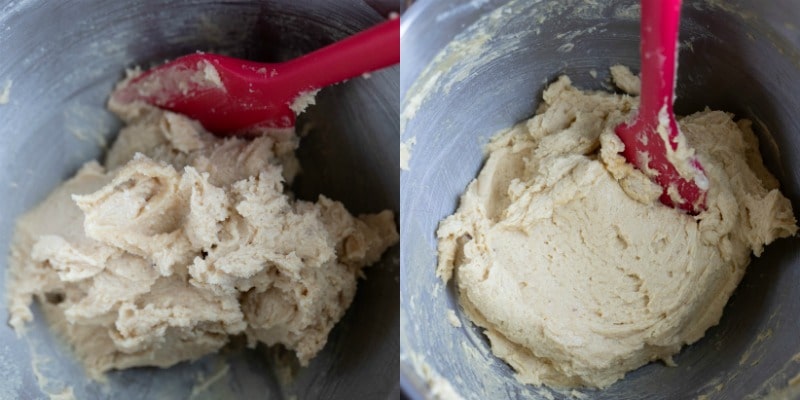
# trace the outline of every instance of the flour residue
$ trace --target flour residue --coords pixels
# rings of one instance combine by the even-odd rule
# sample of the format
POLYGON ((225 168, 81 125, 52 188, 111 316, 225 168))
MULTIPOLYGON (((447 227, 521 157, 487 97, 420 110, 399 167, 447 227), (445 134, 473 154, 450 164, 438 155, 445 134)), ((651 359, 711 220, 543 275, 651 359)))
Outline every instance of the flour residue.
POLYGON ((400 121, 401 135, 405 130, 405 126, 408 121, 414 118, 422 105, 431 94, 437 86, 439 78, 442 74, 442 71, 437 71, 430 76, 426 76, 423 81, 418 80, 411 89, 418 88, 415 90, 409 90, 409 96, 404 105, 400 117, 400 121))
POLYGON ((11 87, 12 89, 13 81, 11 80, 6 80, 5 85, 4 83, 3 89, 0 93, 0 105, 3 105, 9 103, 10 99, 11 87))
POLYGON ((76 398, 72 387, 68 387, 64 389, 61 392, 53 394, 50 395, 50 400, 75 400, 76 398))
MULTIPOLYGON (((523 35, 507 36, 498 41, 496 33, 506 26, 509 20, 519 16, 519 11, 530 4, 524 1, 513 0, 482 17, 474 24, 459 34, 428 64, 409 89, 401 106, 401 133, 405 131, 406 124, 415 117, 421 106, 438 92, 447 93, 458 83, 473 76, 481 68, 519 48, 523 35)), ((533 23, 531 29, 538 34, 539 25, 568 16, 594 20, 605 13, 611 5, 605 2, 585 1, 570 1, 558 2, 554 1, 536 5, 536 13, 530 17, 533 23)), ((573 50, 579 38, 605 30, 593 26, 559 34, 558 39, 565 42, 558 46, 557 52, 568 53, 573 50)), ((445 19, 458 9, 454 9, 437 18, 445 19)), ((622 14, 631 14, 630 10, 622 10, 622 14)))
POLYGON ((754 114, 753 110, 748 107, 748 111, 753 121, 759 128, 758 134, 759 142, 761 146, 760 151, 767 154, 768 156, 776 161, 774 165, 778 167, 778 176, 781 177, 786 176, 786 172, 784 169, 784 164, 782 160, 780 148, 773 134, 764 121, 754 114))
POLYGON ((444 378, 432 367, 428 364, 423 356, 412 352, 410 355, 411 364, 419 375, 423 378, 429 389, 428 398, 434 400, 463 400, 463 399, 448 380, 444 378))
POLYGON ((638 3, 627 5, 623 5, 618 7, 614 9, 614 18, 618 19, 627 20, 639 20, 641 12, 641 5, 637 2, 638 3))
POLYGON ((462 4, 456 5, 450 9, 441 13, 436 16, 436 22, 440 22, 459 15, 472 11, 473 9, 477 9, 489 2, 489 0, 473 0, 462 4))
POLYGON ((417 141, 416 137, 412 137, 405 141, 400 143, 400 168, 407 171, 410 170, 409 164, 412 154, 413 147, 415 146, 417 141))
POLYGON ((197 384, 193 386, 188 399, 194 399, 200 394, 208 391, 210 387, 227 377, 230 369, 229 364, 225 363, 210 376, 205 376, 202 372, 198 373, 197 384))
MULTIPOLYGON (((98 149, 106 150, 108 146, 107 137, 114 128, 116 121, 110 114, 101 108, 87 104, 73 103, 66 106, 63 113, 65 124, 65 130, 69 133, 76 139, 88 142, 94 142, 98 149)), ((81 158, 85 159, 98 157, 96 154, 81 154, 81 158)))
MULTIPOLYGON (((23 337, 30 359, 25 361, 29 364, 39 390, 50 399, 63 400, 71 400, 75 398, 73 385, 77 382, 80 371, 72 367, 74 362, 67 353, 69 351, 48 332, 40 331, 44 327, 41 321, 35 321, 36 326, 31 331, 26 331, 23 337)), ((0 398, 7 398, 1 395, 0 398)))
POLYGON ((18 361, 10 359, 7 354, 11 353, 8 345, 4 345, 2 353, 0 353, 0 398, 7 399, 19 398, 19 392, 22 388, 22 379, 18 365, 18 361))
POLYGON ((568 42, 570 43, 566 43, 558 47, 557 52, 564 53, 571 52, 575 45, 573 44, 575 43, 568 42))

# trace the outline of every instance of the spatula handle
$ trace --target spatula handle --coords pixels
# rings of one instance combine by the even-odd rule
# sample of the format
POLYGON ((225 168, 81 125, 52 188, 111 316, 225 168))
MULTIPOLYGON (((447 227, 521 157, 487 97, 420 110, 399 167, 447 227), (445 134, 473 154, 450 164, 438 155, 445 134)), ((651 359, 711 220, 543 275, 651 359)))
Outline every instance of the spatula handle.
POLYGON ((641 0, 641 81, 640 116, 646 120, 655 121, 660 110, 665 106, 668 115, 672 115, 677 61, 677 44, 681 4, 681 0, 641 0))
POLYGON ((400 60, 400 47, 399 18, 395 18, 328 46, 283 64, 281 74, 291 74, 290 81, 302 82, 304 87, 296 88, 301 91, 311 88, 317 89, 370 72, 397 64, 400 60))

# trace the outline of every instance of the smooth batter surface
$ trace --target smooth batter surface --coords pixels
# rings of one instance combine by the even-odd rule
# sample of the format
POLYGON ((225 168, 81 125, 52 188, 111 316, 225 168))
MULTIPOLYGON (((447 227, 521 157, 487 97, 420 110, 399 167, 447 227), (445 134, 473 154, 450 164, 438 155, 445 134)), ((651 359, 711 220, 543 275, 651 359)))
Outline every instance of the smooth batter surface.
POLYGON ((137 366, 168 366, 221 349, 232 335, 245 334, 250 343, 281 344, 294 352, 303 366, 324 346, 329 332, 351 303, 362 268, 377 261, 385 250, 399 241, 392 211, 354 217, 340 203, 321 196, 316 203, 296 200, 284 189, 298 171, 295 135, 262 136, 253 140, 216 138, 184 116, 147 107, 110 104, 110 108, 128 122, 102 165, 91 161, 33 210, 19 219, 12 248, 8 292, 10 323, 19 333, 33 316, 29 308, 33 298, 38 299, 52 327, 68 341, 91 374, 137 366))
MULTIPOLYGON (((535 117, 492 139, 486 164, 462 197, 458 211, 439 224, 439 275, 446 281, 454 279, 459 290, 460 303, 473 322, 485 329, 495 355, 510 363, 522 383, 560 387, 605 387, 622 378, 626 372, 657 359, 670 364, 672 355, 702 337, 708 328, 718 323, 724 306, 745 272, 751 253, 759 256, 768 242, 797 233, 790 201, 779 192, 777 180, 764 168, 749 120, 734 121, 731 114, 708 110, 680 119, 679 124, 707 172, 710 182, 707 211, 693 217, 662 205, 657 199, 662 190, 620 156, 623 145, 612 130, 638 106, 637 97, 576 90, 567 77, 562 77, 544 92, 544 100, 535 117)), ((629 71, 616 70, 614 76, 630 75, 629 71)))

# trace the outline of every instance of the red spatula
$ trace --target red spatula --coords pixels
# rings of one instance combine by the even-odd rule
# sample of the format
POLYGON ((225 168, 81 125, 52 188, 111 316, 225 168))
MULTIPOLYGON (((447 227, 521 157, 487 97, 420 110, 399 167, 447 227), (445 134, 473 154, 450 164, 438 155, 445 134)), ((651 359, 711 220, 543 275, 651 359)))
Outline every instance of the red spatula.
POLYGON ((709 184, 703 169, 678 127, 673 112, 674 90, 677 56, 677 45, 681 0, 641 0, 641 93, 639 110, 633 120, 616 127, 616 132, 625 145, 624 157, 660 185, 663 189, 660 199, 664 204, 696 214, 706 209, 706 194, 709 184))
POLYGON ((393 19, 314 52, 283 63, 258 63, 219 55, 199 53, 185 56, 145 72, 114 92, 111 100, 124 104, 139 100, 186 115, 199 121, 209 131, 219 134, 244 134, 273 129, 294 127, 296 114, 291 107, 302 94, 309 93, 329 85, 398 63, 400 59, 399 42, 399 19, 393 19))

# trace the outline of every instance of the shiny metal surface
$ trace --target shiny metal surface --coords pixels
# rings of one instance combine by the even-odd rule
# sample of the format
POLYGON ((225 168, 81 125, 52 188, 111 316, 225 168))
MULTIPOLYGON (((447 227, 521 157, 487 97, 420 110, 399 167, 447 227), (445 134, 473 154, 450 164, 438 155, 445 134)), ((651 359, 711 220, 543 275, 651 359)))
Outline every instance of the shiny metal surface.
MULTIPOLYGON (((196 50, 217 51, 254 60, 280 61, 330 43, 381 21, 392 3, 377 1, 264 1, 148 0, 135 2, 16 0, 0 2, 0 92, 11 80, 10 101, 0 106, 0 249, 0 269, 4 270, 15 218, 33 206, 85 161, 101 156, 103 147, 120 123, 103 108, 113 84, 122 77, 124 67, 145 66, 196 50)), ((393 398, 398 396, 398 296, 398 268, 396 247, 377 265, 367 270, 352 308, 332 332, 327 346, 308 368, 296 370, 294 380, 283 385, 286 370, 272 368, 272 355, 262 349, 234 350, 164 370, 144 368, 109 374, 107 383, 90 382, 66 349, 51 337, 41 318, 37 318, 26 337, 18 339, 5 323, 8 317, 3 298, 0 316, 0 399, 40 399, 71 386, 77 399, 244 398, 393 398)), ((298 126, 310 130, 299 152, 304 171, 293 186, 299 197, 313 199, 320 193, 344 202, 353 213, 399 208, 398 159, 398 68, 393 68, 323 90, 298 126)), ((1 274, 0 288, 5 288, 5 274, 1 274)))
MULTIPOLYGON (((509 367, 489 354, 487 339, 460 312, 452 288, 444 288, 435 276, 436 252, 435 230, 439 221, 454 211, 460 194, 482 165, 482 146, 492 134, 534 114, 544 85, 566 72, 580 88, 608 90, 608 67, 618 62, 638 68, 638 19, 634 0, 608 1, 488 1, 420 0, 406 12, 401 28, 401 142, 416 137, 408 171, 401 172, 401 384, 411 399, 431 396, 420 360, 450 382, 466 399, 567 397, 563 394, 517 384, 509 367), (426 70, 436 56, 455 38, 463 44, 426 70), (446 311, 452 308, 465 326, 456 329, 447 322, 446 311), (481 29, 490 39, 474 40, 481 29), (423 99, 415 114, 412 105, 423 99)), ((783 190, 800 212, 800 116, 800 68, 799 4, 791 1, 716 1, 684 0, 676 111, 683 115, 709 106, 754 119, 767 167, 781 180, 783 190)), ((800 372, 797 356, 800 351, 800 254, 796 237, 772 244, 760 258, 754 258, 744 279, 728 305, 720 324, 708 331, 705 338, 675 356, 676 368, 654 363, 637 370, 604 391, 582 391, 591 399, 692 399, 705 394, 710 399, 760 398, 768 394, 777 398, 798 398, 800 390, 788 382, 800 372)))

